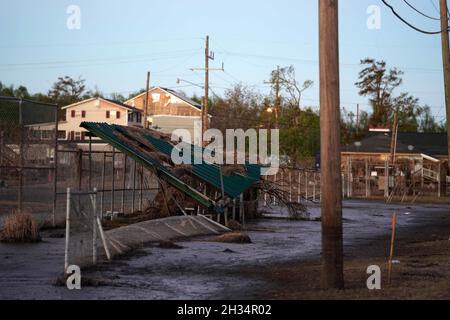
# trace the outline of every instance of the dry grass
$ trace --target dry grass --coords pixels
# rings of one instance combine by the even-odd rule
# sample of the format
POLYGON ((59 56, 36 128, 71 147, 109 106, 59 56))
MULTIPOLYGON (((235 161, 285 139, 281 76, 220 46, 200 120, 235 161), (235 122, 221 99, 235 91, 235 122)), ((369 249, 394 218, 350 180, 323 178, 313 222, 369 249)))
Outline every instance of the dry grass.
POLYGON ((41 239, 38 226, 36 222, 32 216, 28 213, 13 213, 5 219, 4 226, 2 232, 0 236, 0 241, 4 242, 13 243, 30 243, 39 242, 41 239))

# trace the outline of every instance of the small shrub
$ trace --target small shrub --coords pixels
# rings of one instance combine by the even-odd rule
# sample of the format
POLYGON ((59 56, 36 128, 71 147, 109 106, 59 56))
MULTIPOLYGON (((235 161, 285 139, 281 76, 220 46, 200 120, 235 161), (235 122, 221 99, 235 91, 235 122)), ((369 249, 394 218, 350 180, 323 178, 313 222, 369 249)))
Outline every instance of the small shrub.
POLYGON ((5 219, 3 230, 0 239, 2 242, 15 243, 30 243, 39 242, 41 239, 39 231, 39 227, 34 219, 30 214, 26 213, 13 213, 5 219))

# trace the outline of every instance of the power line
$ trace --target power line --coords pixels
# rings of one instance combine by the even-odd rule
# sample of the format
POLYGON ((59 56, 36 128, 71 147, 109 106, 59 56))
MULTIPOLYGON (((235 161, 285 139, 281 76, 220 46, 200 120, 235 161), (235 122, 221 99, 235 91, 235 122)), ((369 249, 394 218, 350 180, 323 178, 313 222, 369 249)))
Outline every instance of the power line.
MULTIPOLYGON (((438 14, 440 14, 440 11, 436 4, 435 4, 433 0, 430 0, 430 2, 438 14)), ((447 15, 450 20, 450 12, 447 8, 447 15)))
POLYGON ((438 18, 432 17, 426 14, 419 10, 411 4, 406 0, 403 0, 409 7, 421 15, 429 19, 437 21, 440 21, 440 18, 438 18))
POLYGON ((67 60, 53 61, 39 62, 17 63, 10 63, 0 64, 0 67, 24 66, 45 65, 69 64, 74 63, 95 62, 99 62, 120 60, 137 59, 141 58, 157 56, 161 55, 164 56, 169 54, 188 53, 198 53, 198 49, 193 50, 183 50, 167 52, 159 52, 148 54, 144 54, 132 56, 124 57, 102 58, 81 59, 77 60, 67 60))
POLYGON ((435 32, 424 30, 415 26, 414 25, 410 23, 399 14, 397 12, 392 5, 388 4, 386 0, 382 0, 383 4, 388 7, 397 18, 405 24, 416 31, 424 34, 431 35, 435 35, 440 34, 444 32, 448 32, 449 31, 448 27, 447 29, 435 32))

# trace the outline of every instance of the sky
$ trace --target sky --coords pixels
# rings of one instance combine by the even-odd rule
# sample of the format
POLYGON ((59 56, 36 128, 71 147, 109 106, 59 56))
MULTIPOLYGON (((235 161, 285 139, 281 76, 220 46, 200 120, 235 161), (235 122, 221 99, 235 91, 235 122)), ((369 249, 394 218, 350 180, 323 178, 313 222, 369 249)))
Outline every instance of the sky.
MULTIPOLYGON (((216 54, 210 68, 220 68, 224 62, 225 72, 212 71, 210 78, 212 91, 219 95, 232 85, 240 82, 266 94, 270 89, 264 82, 278 65, 296 67, 297 81, 313 80, 315 85, 303 95, 302 105, 319 107, 318 22, 318 0, 168 0, 162 1, 142 0, 0 0, 0 81, 5 84, 24 85, 32 92, 46 92, 59 76, 83 77, 89 89, 97 89, 105 94, 120 93, 126 95, 145 87, 147 70, 152 71, 151 84, 181 90, 188 94, 202 94, 202 90, 185 82, 177 83, 177 78, 199 84, 203 83, 203 72, 189 69, 204 66, 204 37, 209 34, 211 49, 216 54), (68 23, 73 16, 72 6, 79 8, 79 29, 68 23)), ((380 0, 339 0, 340 23, 341 105, 348 110, 355 110, 358 103, 362 110, 370 110, 367 98, 359 96, 354 84, 357 80, 360 60, 366 57, 385 60, 389 67, 397 67, 405 72, 403 85, 397 92, 408 92, 419 98, 422 104, 429 104, 438 122, 445 118, 441 46, 440 37, 421 34, 402 24, 380 0), (371 5, 380 8, 380 28, 368 28, 367 21, 372 17, 371 5)), ((421 16, 410 8, 401 0, 389 0, 398 12, 415 25, 430 31, 439 31, 439 22, 421 16)), ((432 17, 438 17, 438 0, 408 0, 416 7, 432 17)))

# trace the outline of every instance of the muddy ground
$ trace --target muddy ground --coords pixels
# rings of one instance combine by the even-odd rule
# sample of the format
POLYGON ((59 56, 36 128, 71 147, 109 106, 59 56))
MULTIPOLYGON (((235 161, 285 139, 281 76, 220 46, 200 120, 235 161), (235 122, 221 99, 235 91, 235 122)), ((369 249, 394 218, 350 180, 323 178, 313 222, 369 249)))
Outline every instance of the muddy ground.
MULTIPOLYGON (((165 249, 153 244, 141 249, 131 256, 109 263, 95 270, 82 270, 82 277, 93 279, 94 286, 84 286, 81 291, 72 291, 53 285, 58 275, 62 274, 64 239, 44 237, 44 243, 29 245, 12 245, 0 244, 0 299, 245 299, 266 298, 270 299, 347 298, 408 298, 408 292, 413 292, 414 285, 437 289, 427 295, 433 298, 448 298, 443 293, 447 288, 448 249, 450 234, 450 205, 389 205, 379 202, 347 201, 344 207, 344 239, 348 290, 343 293, 324 293, 319 290, 320 252, 320 222, 290 221, 282 219, 285 214, 278 209, 267 210, 270 217, 252 222, 247 225, 252 244, 229 244, 213 242, 207 237, 185 240, 178 243, 182 249, 165 249), (396 250, 400 264, 395 266, 393 284, 397 290, 387 289, 372 294, 365 289, 367 265, 378 264, 384 269, 389 246, 391 217, 395 210, 399 215, 398 242, 396 250)), ((310 209, 313 217, 320 217, 320 209, 313 205, 310 209)))

